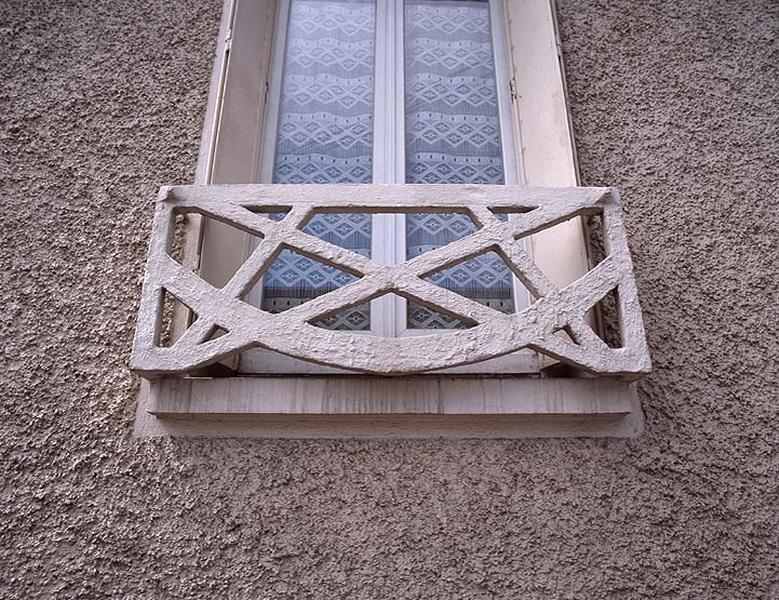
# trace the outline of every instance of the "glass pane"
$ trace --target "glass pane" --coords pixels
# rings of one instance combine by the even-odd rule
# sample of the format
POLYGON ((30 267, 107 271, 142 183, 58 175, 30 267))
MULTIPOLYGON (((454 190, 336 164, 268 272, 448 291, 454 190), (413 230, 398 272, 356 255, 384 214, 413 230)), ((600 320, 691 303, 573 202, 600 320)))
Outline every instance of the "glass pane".
MULTIPOLYGON (((405 88, 406 182, 411 183, 455 183, 504 184, 504 175, 500 135, 499 112, 488 0, 405 0, 405 88)), ((505 312, 513 312, 511 277, 506 265, 496 257, 484 255, 457 266, 458 279, 439 276, 440 285, 505 312), (486 274, 490 275, 490 285, 484 285, 486 274)), ((416 214, 406 216, 407 259, 445 244, 452 230, 464 226, 463 215, 416 214), (421 232, 427 237, 423 244, 416 239, 421 232)), ((408 328, 431 328, 427 323, 436 322, 436 328, 460 328, 465 326, 457 320, 429 320, 424 313, 427 309, 409 302, 407 321, 408 328)))
POLYGON ((488 2, 484 0, 405 0, 405 45, 406 181, 410 183, 466 183, 499 184, 504 183, 496 84, 488 2))
MULTIPOLYGON (((273 177, 273 183, 370 183, 372 176, 374 81, 375 0, 291 0, 273 177)), ((334 269, 285 250, 264 276, 262 308, 276 312, 290 308, 353 281, 334 269)), ((317 215, 305 228, 309 231, 329 231, 348 242, 348 248, 365 255, 370 255, 371 215, 317 215), (349 237, 342 234, 345 229, 358 233, 349 237)), ((317 325, 338 329, 369 330, 369 304, 359 308, 365 312, 364 319, 352 318, 317 325)))

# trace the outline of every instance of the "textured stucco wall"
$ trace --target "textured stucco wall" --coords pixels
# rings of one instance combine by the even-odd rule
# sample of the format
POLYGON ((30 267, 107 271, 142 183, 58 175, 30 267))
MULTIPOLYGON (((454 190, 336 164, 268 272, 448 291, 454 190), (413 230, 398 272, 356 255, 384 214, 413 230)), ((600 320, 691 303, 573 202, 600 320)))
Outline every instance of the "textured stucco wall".
POLYGON ((565 0, 559 4, 583 183, 622 187, 655 371, 640 387, 648 429, 639 440, 343 442, 135 440, 130 434, 138 381, 126 371, 155 189, 161 184, 192 180, 220 7, 218 1, 5 1, 0 4, 0 146, 3 381, 0 408, 0 598, 524 598, 684 598, 779 599, 779 429, 778 270, 779 106, 779 5, 772 0, 694 1, 565 0))

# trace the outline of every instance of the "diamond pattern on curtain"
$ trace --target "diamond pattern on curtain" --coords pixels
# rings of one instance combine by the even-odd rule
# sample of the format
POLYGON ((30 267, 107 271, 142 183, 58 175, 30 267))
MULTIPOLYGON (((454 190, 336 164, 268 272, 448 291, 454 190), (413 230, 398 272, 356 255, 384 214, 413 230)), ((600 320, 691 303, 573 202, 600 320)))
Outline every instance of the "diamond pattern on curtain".
MULTIPOLYGON (((499 122, 499 113, 488 0, 405 0, 405 73, 406 181, 410 183, 459 183, 504 184, 504 175, 499 122)), ((483 255, 428 277, 430 281, 505 312, 514 312, 510 269, 495 255, 483 255)), ((452 241, 453 231, 473 230, 473 224, 466 216, 457 214, 443 215, 417 214, 406 217, 407 260, 452 241)), ((414 329, 464 328, 463 322, 442 316, 414 303, 408 303, 407 326, 414 329)))
MULTIPOLYGON (((291 0, 273 178, 273 183, 369 183, 372 177, 375 11, 375 0, 291 0)), ((263 281, 262 308, 272 312, 285 310, 354 281, 353 276, 284 250, 265 274, 263 281)), ((362 215, 318 215, 306 226, 305 231, 369 257, 371 245, 371 216, 362 215)), ((370 330, 370 304, 352 308, 351 313, 338 319, 327 319, 316 324, 329 329, 370 330)))

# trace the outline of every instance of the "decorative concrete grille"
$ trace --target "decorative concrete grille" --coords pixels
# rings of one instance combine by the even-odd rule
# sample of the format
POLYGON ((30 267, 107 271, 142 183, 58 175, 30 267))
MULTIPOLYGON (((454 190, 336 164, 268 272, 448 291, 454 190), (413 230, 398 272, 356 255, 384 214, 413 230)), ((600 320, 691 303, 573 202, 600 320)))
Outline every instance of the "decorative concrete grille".
POLYGON ((156 210, 132 359, 132 369, 146 377, 188 373, 256 346, 311 362, 376 375, 412 374, 483 361, 527 348, 595 374, 636 378, 651 370, 626 235, 616 192, 608 188, 530 188, 519 186, 449 185, 324 185, 265 185, 179 186, 162 188, 156 210), (377 264, 367 257, 302 231, 316 213, 361 213, 465 213, 475 221, 475 231, 444 246, 391 266, 377 264), (176 214, 197 213, 263 239, 226 285, 218 290, 170 256, 176 214), (576 216, 601 214, 606 257, 580 279, 559 288, 535 265, 522 240, 576 216), (247 303, 244 297, 283 250, 290 250, 351 274, 357 280, 276 315, 247 303), (386 294, 397 294, 414 303, 467 322, 470 328, 432 334, 389 338, 371 334, 327 330, 312 324, 386 294), (435 284, 428 276, 486 253, 497 253, 534 297, 528 308, 509 315, 435 284), (612 290, 616 290, 622 347, 611 348, 589 326, 585 314, 612 290), (160 346, 164 292, 170 293, 193 311, 197 318, 171 347, 160 346), (288 210, 282 220, 274 220, 268 215, 288 210), (219 337, 211 336, 217 328, 227 332, 219 337))

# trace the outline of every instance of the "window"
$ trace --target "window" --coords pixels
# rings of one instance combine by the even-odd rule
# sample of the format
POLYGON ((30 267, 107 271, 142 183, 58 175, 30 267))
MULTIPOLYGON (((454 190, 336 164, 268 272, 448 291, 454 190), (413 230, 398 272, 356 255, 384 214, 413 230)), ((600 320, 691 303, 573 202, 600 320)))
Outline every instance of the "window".
MULTIPOLYGON (((163 188, 158 203, 132 360, 133 369, 148 379, 139 415, 149 417, 261 415, 256 431, 289 435, 290 417, 304 428, 291 434, 305 436, 308 422, 319 435, 345 435, 413 428, 413 435, 472 435, 477 421, 491 430, 486 437, 537 435, 634 435, 640 428, 640 412, 630 380, 648 371, 649 361, 616 192, 607 188, 578 188, 551 4, 543 0, 227 0, 196 185, 163 188), (615 292, 621 343, 611 348, 593 330, 587 314, 609 292, 615 292), (596 266, 589 265, 580 215, 601 215, 606 254, 596 266), (542 368, 559 360, 607 378, 558 379, 542 368), (173 299, 170 344, 162 343, 167 299, 173 299), (426 378, 353 377, 358 374, 429 374, 426 378), (533 374, 537 377, 484 378, 474 374, 533 374), (533 418, 559 416, 556 426, 538 425, 533 418), (331 416, 349 417, 352 429, 332 424, 331 416)), ((155 424, 167 431, 197 428, 155 424)))
MULTIPOLYGON (((259 180, 274 183, 400 183, 497 184, 517 182, 507 51, 501 3, 487 0, 285 0, 279 3, 271 64, 259 180)), ((305 226, 307 232, 386 264, 397 264, 459 239, 476 229, 468 214, 416 213, 389 215, 343 213, 318 215, 305 226)), ((354 281, 355 277, 289 250, 284 249, 249 296, 249 301, 267 311, 277 314, 354 281)), ((316 323, 323 328, 370 332, 389 337, 468 327, 462 320, 392 294, 349 309, 316 323)), ((509 314, 528 306, 528 292, 493 251, 432 275, 432 282, 509 314)), ((264 349, 244 353, 238 370, 245 372, 276 372, 296 367, 297 372, 323 372, 319 367, 286 361, 264 349)), ((478 366, 477 371, 525 372, 530 361, 529 352, 515 359, 497 359, 478 366)), ((255 237, 250 252, 260 242, 255 237)))
MULTIPOLYGON (((503 43, 494 44, 488 0, 462 0, 446 2, 431 0, 385 1, 378 8, 375 0, 292 0, 284 3, 277 27, 288 35, 278 37, 273 50, 284 54, 281 84, 270 91, 268 138, 276 147, 266 144, 261 179, 275 183, 505 183, 503 154, 514 155, 510 127, 501 137, 500 104, 510 104, 506 85, 501 86, 499 104, 494 47, 503 48, 503 43), (501 146, 502 138, 508 138, 505 151, 501 146)), ((367 256, 381 254, 384 261, 394 262, 396 253, 408 259, 440 246, 474 230, 473 222, 463 214, 421 214, 377 216, 354 214, 317 215, 306 229, 367 256)), ((279 312, 350 281, 337 272, 286 251, 267 272, 258 303, 269 312, 279 312)), ((321 325, 328 328, 379 331, 388 336, 410 330, 461 328, 460 322, 397 297, 354 309, 321 325), (388 320, 395 311, 406 319, 388 320), (397 307, 381 306, 396 301, 397 307)), ((455 272, 438 276, 443 285, 511 313, 514 309, 510 272, 501 261, 487 258, 470 261, 455 272)), ((500 81, 509 82, 505 72, 500 81)))

